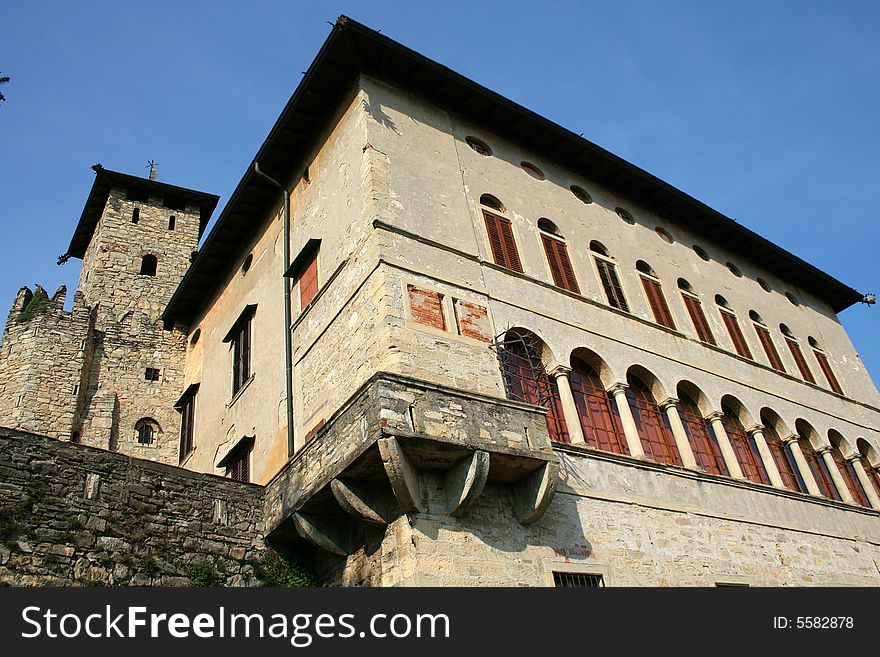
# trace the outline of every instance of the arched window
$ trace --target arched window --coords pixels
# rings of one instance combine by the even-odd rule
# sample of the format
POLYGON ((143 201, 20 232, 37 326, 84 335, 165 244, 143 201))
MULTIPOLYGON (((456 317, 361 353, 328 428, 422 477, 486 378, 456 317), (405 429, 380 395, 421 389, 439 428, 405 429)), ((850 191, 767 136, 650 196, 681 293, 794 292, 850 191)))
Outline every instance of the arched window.
POLYGON ((609 304, 613 307, 617 308, 625 312, 629 312, 629 308, 618 277, 614 260, 610 258, 607 251, 603 245, 595 240, 590 243, 590 249, 593 255, 600 281, 609 304))
POLYGON ((840 501, 840 497, 834 485, 830 474, 823 460, 816 452, 812 445, 811 441, 804 435, 803 430, 798 428, 798 443, 814 477, 822 495, 828 498, 840 501))
POLYGON ((538 219, 538 226, 542 242, 555 285, 575 293, 579 293, 579 288, 567 250, 563 236, 556 225, 547 218, 538 219))
POLYGON ((870 459, 873 449, 863 438, 858 438, 856 443, 859 454, 859 459, 879 498, 880 496, 880 468, 876 468, 872 467, 870 459))
POLYGON ((645 261, 639 260, 636 265, 644 291, 656 323, 674 330, 676 327, 667 303, 663 294, 661 283, 653 269, 645 261))
POLYGON ((729 475, 721 450, 708 421, 704 417, 697 402, 685 391, 678 388, 678 413, 682 423, 696 461, 700 469, 711 474, 729 475))
POLYGON ((678 409, 696 461, 698 466, 707 473, 713 474, 730 475, 716 439, 707 420, 703 416, 695 400, 685 390, 679 389, 678 396, 680 404, 678 409))
POLYGON ((142 257, 141 263, 140 274, 148 276, 156 276, 157 270, 157 263, 158 261, 156 255, 148 254, 142 257))
POLYGON ((779 328, 798 368, 804 380, 815 385, 816 382, 809 368, 800 348, 798 341, 789 327, 784 324, 780 324, 779 328))
POLYGON ((485 223, 491 251, 496 264, 516 272, 523 272, 514 237, 511 221, 500 214, 503 210, 503 206, 499 200, 493 196, 485 194, 481 196, 482 213, 485 223))
POLYGON ((720 295, 716 295, 715 301, 719 308, 720 314, 727 330, 732 343, 737 353, 741 356, 750 360, 753 358, 750 350, 740 327, 736 316, 726 300, 720 295))
POLYGON ((769 484, 770 482, 753 437, 746 432, 736 412, 728 405, 722 403, 722 422, 743 473, 746 478, 755 483, 769 484))
POLYGON ((158 437, 159 431, 159 427, 157 422, 150 418, 141 418, 135 425, 136 439, 138 444, 143 445, 152 445, 158 437))
POLYGON ((832 391, 838 394, 843 394, 842 389, 831 367, 826 355, 815 338, 809 336, 809 342, 813 350, 816 359, 832 391))
POLYGON ((547 423, 551 440, 559 442, 570 442, 556 382, 548 376, 542 362, 541 353, 542 344, 539 338, 527 332, 508 331, 498 349, 498 357, 500 362, 507 398, 548 408, 547 423))
POLYGON ((796 462, 789 446, 782 441, 772 423, 766 422, 763 433, 776 465, 786 487, 793 491, 806 493, 807 489, 797 467, 796 462))
POLYGON ((771 336, 770 332, 766 326, 758 313, 752 310, 749 314, 760 342, 767 356, 770 366, 777 371, 784 372, 786 371, 771 336))
POLYGON ((700 341, 713 345, 717 344, 708 322, 703 311, 699 297, 697 296, 689 282, 682 278, 678 278, 678 286, 681 292, 684 303, 700 341))
POLYGON ((609 394, 605 389, 598 374, 593 367, 581 359, 572 358, 572 370, 569 377, 573 396, 585 439, 589 445, 600 450, 623 454, 629 454, 619 415, 615 405, 609 394))
POLYGON ((660 409, 647 385, 638 377, 631 374, 626 377, 628 385, 626 394, 645 454, 657 462, 678 465, 683 465, 665 414, 660 409))
POLYGON ((852 463, 846 460, 840 450, 840 438, 829 435, 829 439, 832 446, 831 453, 834 460, 855 503, 865 507, 870 508, 867 496, 854 470, 852 463))

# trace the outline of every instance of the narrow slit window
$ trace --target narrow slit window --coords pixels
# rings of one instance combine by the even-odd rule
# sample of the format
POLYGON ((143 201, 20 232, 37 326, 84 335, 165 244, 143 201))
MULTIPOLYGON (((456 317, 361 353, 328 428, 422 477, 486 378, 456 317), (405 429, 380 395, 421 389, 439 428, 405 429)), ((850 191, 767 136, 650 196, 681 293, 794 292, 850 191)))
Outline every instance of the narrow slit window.
POLYGON ((170 215, 169 217, 168 226, 168 230, 170 231, 174 231, 176 226, 176 216, 174 215, 170 215))

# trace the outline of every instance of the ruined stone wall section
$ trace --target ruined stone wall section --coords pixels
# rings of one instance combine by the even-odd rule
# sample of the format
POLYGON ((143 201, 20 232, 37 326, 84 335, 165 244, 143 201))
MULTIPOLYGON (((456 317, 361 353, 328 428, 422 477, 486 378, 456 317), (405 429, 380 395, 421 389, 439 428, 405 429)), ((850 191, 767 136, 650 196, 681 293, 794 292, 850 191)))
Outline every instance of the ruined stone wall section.
POLYGON ((257 586, 255 573, 266 549, 262 536, 262 487, 197 473, 77 445, 61 443, 43 437, 0 429, 0 505, 8 530, 0 544, 0 583, 7 585, 30 586, 92 586, 97 585, 174 586, 213 583, 229 586, 257 586))
POLYGON ((88 309, 81 305, 81 297, 76 295, 73 311, 64 311, 66 291, 62 286, 50 299, 42 288, 37 285, 35 293, 24 287, 19 291, 8 318, 0 348, 0 415, 4 423, 68 441, 78 426, 77 403, 82 393, 80 374, 90 354, 93 335, 93 321, 88 309), (25 310, 35 294, 45 301, 38 307, 25 310))

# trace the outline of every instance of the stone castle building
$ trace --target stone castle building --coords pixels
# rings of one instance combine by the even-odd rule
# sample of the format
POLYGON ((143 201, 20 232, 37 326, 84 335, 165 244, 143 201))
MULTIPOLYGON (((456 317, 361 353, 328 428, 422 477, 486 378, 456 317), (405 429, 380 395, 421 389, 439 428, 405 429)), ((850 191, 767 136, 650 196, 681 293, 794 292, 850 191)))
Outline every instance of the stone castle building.
POLYGON ((12 307, 0 349, 0 424, 263 486, 262 535, 272 545, 309 546, 327 583, 379 585, 879 585, 880 576, 880 397, 835 314, 864 296, 636 166, 352 20, 341 17, 199 249, 194 251, 218 197, 100 169, 67 255, 84 259, 72 312, 63 311, 64 294, 22 289, 12 307))

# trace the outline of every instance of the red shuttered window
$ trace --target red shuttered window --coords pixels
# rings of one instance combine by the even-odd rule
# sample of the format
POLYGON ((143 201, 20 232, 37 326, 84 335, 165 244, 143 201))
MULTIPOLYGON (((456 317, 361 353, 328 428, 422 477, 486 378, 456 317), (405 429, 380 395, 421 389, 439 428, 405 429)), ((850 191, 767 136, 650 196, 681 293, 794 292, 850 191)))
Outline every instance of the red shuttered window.
POLYGON ((816 382, 814 377, 808 366, 797 341, 791 338, 786 337, 785 340, 800 372, 804 380, 815 385, 816 382))
POLYGON ((306 266, 299 279, 300 305, 301 311, 306 308, 318 291, 318 279, 317 254, 306 266))
POLYGON ((753 358, 744 336, 739 326, 737 318, 734 314, 720 309, 721 316, 727 329, 729 335, 736 351, 739 355, 750 360, 753 358))
POLYGON ((716 345, 716 341, 703 311, 700 300, 695 296, 686 293, 682 293, 682 297, 689 315, 694 326, 698 337, 701 341, 712 345, 716 345))
POLYGON ((251 450, 249 449, 245 451, 232 462, 229 465, 227 470, 228 476, 232 479, 239 481, 246 482, 250 481, 249 463, 251 450))
POLYGON ((523 270, 514 239, 511 221, 484 210, 483 213, 486 225, 491 250, 496 264, 517 272, 523 272, 523 270))
POLYGON ((650 307, 656 322, 663 326, 674 330, 676 327, 667 303, 663 294, 660 282, 643 274, 640 278, 650 307))
POLYGON ((758 324, 754 324, 756 332, 772 368, 778 371, 782 372, 786 371, 783 365, 769 331, 767 328, 758 324))
POLYGON ((797 466, 789 446, 783 443, 773 427, 768 425, 764 429, 764 435, 768 446, 773 456, 774 461, 786 487, 791 490, 797 492, 807 492, 806 487, 798 472, 797 466))
POLYGON ((831 499, 840 501, 840 497, 828 471, 823 459, 817 454, 809 440, 802 436, 798 438, 798 443, 814 477, 822 495, 831 499))
POLYGON ((615 265, 610 261, 597 257, 595 259, 599 277, 608 301, 609 305, 629 313, 628 304, 623 293, 622 287, 618 278, 615 265))
POLYGON ((602 385, 598 375, 593 368, 586 363, 578 360, 573 360, 571 373, 569 377, 573 396, 586 442, 594 448, 621 454, 629 454, 620 419, 613 401, 602 385))
POLYGON ((845 483, 856 504, 870 508, 867 496, 855 472, 851 462, 846 461, 837 447, 833 447, 831 451, 832 456, 842 475, 845 483))
POLYGON ((838 381, 832 370, 825 354, 821 351, 813 349, 815 356, 831 389, 836 393, 842 395, 843 393, 838 381))
POLYGON ((755 483, 770 484, 769 478, 752 436, 748 435, 738 418, 730 410, 725 410, 723 415, 722 422, 727 433, 742 471, 746 478, 755 483))
POLYGON ((713 474, 730 475, 716 439, 709 426, 708 422, 702 415, 696 403, 685 394, 680 393, 680 399, 679 412, 693 452, 697 465, 707 473, 713 474))
POLYGON ((626 393, 644 450, 647 456, 660 463, 682 465, 681 459, 665 415, 654 400, 650 391, 640 379, 632 378, 626 393))
POLYGON ((542 241, 555 285, 575 293, 579 293, 579 288, 567 250, 566 244, 560 240, 552 238, 546 235, 541 235, 542 241))

